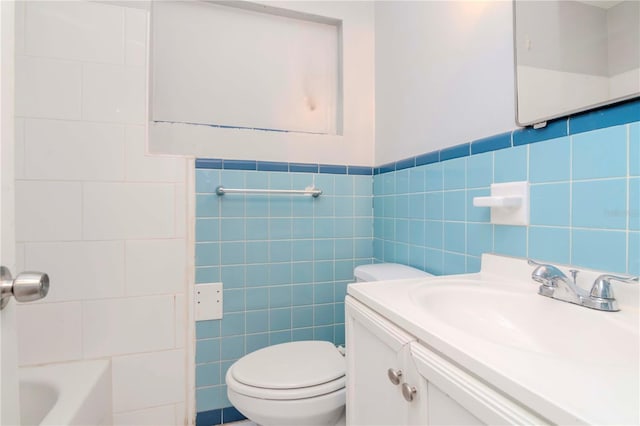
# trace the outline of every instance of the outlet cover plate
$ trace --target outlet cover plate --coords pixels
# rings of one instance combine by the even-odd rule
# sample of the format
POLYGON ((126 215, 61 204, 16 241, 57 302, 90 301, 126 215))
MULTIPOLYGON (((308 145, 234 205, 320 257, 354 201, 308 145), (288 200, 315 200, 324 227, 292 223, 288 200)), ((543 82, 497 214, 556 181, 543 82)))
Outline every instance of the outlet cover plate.
POLYGON ((205 284, 195 284, 194 295, 195 319, 197 321, 221 319, 223 314, 223 283, 209 283, 205 284))

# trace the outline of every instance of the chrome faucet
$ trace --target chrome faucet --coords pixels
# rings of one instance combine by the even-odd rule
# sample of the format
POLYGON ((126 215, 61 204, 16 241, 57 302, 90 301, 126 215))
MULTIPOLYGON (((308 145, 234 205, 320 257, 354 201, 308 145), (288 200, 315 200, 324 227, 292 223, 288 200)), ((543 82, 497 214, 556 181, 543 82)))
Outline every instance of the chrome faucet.
POLYGON ((534 281, 541 283, 538 293, 544 296, 598 310, 607 311, 619 311, 618 303, 614 297, 610 283, 610 279, 625 282, 638 282, 639 277, 624 277, 606 274, 600 275, 595 281, 590 291, 587 291, 579 287, 575 282, 578 271, 571 269, 572 279, 570 279, 561 271, 556 267, 552 265, 539 263, 529 259, 528 261, 529 265, 536 266, 531 276, 534 281))

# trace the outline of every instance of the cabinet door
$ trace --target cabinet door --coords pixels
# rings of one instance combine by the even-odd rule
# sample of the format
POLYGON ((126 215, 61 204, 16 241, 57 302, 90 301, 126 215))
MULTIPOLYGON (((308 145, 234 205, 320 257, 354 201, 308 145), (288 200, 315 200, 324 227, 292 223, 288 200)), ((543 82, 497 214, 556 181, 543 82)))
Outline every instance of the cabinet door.
POLYGON ((428 394, 427 419, 426 424, 443 425, 475 425, 488 424, 492 425, 505 424, 532 425, 549 424, 545 420, 494 389, 454 364, 435 353, 420 343, 415 342, 410 344, 410 354, 416 369, 421 377, 420 382, 420 387, 425 389, 428 394))
POLYGON ((346 348, 347 370, 347 424, 354 426, 393 425, 408 425, 408 405, 403 397, 401 387, 405 378, 403 349, 415 339, 350 297, 346 299, 346 348), (389 377, 389 369, 399 375, 398 384, 393 384, 389 377))
POLYGON ((428 424, 432 425, 449 426, 477 426, 486 424, 477 418, 469 411, 433 384, 425 381, 424 382, 428 389, 428 405, 427 409, 428 415, 428 424))

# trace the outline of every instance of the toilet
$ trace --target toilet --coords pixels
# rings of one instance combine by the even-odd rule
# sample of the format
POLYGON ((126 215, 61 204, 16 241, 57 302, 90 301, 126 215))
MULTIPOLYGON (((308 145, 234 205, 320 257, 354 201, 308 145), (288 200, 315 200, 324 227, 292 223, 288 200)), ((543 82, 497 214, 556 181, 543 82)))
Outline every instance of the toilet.
MULTIPOLYGON (((245 416, 250 420, 264 426, 324 426, 345 425, 345 385, 346 363, 342 351, 329 342, 323 341, 298 341, 269 346, 246 355, 234 363, 228 370, 225 377, 229 401, 245 416)), ((415 278, 431 276, 427 273, 404 265, 388 263, 357 266, 353 272, 357 282, 415 278)))

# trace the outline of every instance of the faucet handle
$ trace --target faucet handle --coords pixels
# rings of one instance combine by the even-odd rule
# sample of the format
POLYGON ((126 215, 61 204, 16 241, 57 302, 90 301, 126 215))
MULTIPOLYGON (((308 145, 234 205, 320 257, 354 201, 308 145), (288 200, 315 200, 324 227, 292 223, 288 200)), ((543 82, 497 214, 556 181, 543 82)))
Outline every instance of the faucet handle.
POLYGON ((580 271, 575 269, 570 269, 569 271, 570 273, 574 284, 577 284, 577 275, 578 275, 580 271))
POLYGON ((528 264, 532 266, 544 266, 544 264, 534 261, 536 260, 531 259, 527 259, 528 264))
POLYGON ((610 285, 610 280, 613 280, 630 283, 633 282, 638 282, 639 277, 632 277, 626 276, 626 277, 607 274, 602 274, 595 280, 590 292, 590 296, 595 298, 606 299, 614 299, 613 291, 610 285))

